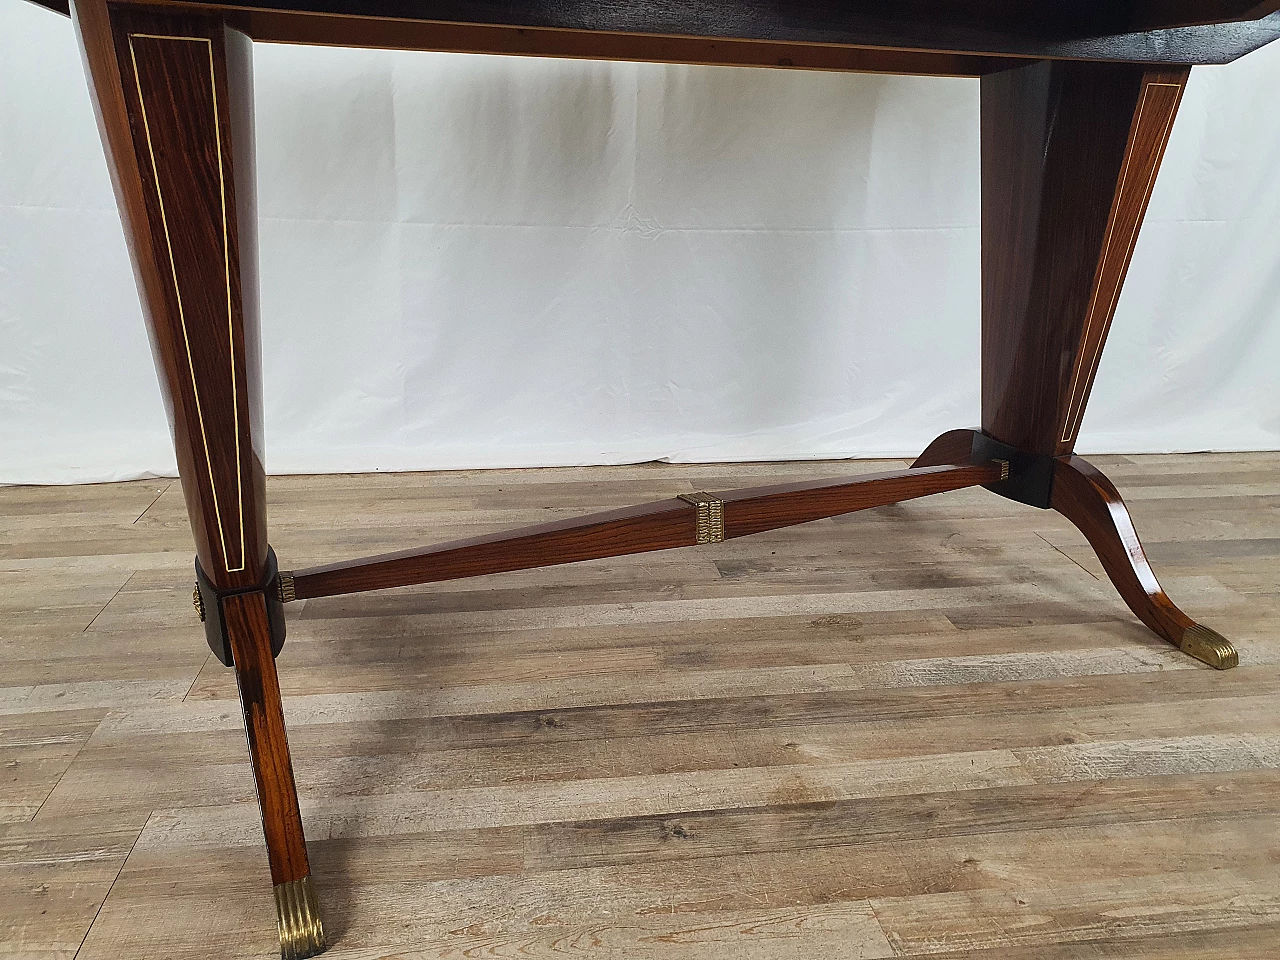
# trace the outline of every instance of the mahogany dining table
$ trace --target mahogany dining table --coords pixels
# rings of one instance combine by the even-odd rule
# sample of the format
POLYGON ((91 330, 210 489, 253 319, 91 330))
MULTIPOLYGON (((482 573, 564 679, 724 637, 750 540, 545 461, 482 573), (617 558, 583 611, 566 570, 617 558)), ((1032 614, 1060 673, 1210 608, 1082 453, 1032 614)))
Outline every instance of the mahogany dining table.
MULTIPOLYGON (((194 601, 213 652, 236 673, 275 894, 281 953, 286 959, 314 956, 327 945, 303 834, 275 664, 285 636, 284 606, 290 601, 708 543, 978 484, 1015 501, 1061 512, 1085 534, 1133 615, 1184 653, 1220 670, 1238 663, 1233 645, 1174 606, 1151 571, 1124 503, 1110 480, 1073 452, 1102 351, 1165 147, 1192 65, 1228 63, 1280 36, 1280 0, 898 0, 225 0, 61 0, 37 1, 73 19, 168 412, 196 552, 194 601), (689 494, 601 514, 308 569, 281 570, 267 535, 261 394, 252 78, 252 41, 344 46, 980 78, 981 169, 981 426, 942 433, 907 469, 789 485, 689 494)), ((691 348, 712 354, 717 345, 691 338, 691 348)))

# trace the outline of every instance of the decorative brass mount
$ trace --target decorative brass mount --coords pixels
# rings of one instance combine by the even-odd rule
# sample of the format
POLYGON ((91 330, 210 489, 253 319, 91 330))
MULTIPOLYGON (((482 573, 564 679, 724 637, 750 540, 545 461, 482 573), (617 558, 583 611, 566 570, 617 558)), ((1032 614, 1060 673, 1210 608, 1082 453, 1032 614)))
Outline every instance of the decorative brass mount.
POLYGON ((326 946, 325 933, 312 880, 309 875, 299 879, 278 884, 274 888, 277 911, 279 937, 282 960, 304 960, 323 952, 326 946))
POLYGON ((690 494, 681 494, 678 498, 696 506, 697 512, 696 542, 699 544, 724 542, 724 502, 713 495, 703 492, 690 494))
POLYGON ((1213 667, 1222 670, 1229 669, 1238 665, 1238 654, 1233 645, 1220 634, 1200 624, 1194 624, 1185 631, 1178 646, 1184 653, 1213 667))

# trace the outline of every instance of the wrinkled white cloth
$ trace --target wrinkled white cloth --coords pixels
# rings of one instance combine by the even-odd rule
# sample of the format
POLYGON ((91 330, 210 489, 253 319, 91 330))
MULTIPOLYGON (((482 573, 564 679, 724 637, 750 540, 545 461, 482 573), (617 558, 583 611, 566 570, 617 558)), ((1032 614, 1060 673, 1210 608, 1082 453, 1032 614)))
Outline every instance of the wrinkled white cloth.
MULTIPOLYGON (((979 421, 979 168, 978 81, 348 50, 257 45, 255 56, 267 470, 279 473, 915 454, 939 432, 979 421)), ((80 482, 174 473, 174 460, 116 211, 70 22, 28 4, 0 5, 0 482, 80 482)), ((1280 448, 1280 53, 1279 42, 1229 66, 1193 71, 1079 438, 1082 452, 1280 448)))

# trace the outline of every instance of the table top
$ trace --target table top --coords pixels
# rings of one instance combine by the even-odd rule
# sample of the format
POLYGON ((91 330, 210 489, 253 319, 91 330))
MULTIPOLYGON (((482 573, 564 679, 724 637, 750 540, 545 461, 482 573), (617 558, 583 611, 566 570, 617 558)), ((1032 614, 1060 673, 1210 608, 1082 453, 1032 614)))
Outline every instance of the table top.
MULTIPOLYGON (((1280 36, 1280 0, 894 0, 433 0, 151 0, 150 7, 216 11, 255 40, 349 46, 583 57, 587 58, 720 63, 904 73, 979 75, 1009 66, 1009 59, 1069 59, 1176 64, 1212 64, 1232 61, 1280 36)), ((68 0, 32 0, 65 13, 68 0)))

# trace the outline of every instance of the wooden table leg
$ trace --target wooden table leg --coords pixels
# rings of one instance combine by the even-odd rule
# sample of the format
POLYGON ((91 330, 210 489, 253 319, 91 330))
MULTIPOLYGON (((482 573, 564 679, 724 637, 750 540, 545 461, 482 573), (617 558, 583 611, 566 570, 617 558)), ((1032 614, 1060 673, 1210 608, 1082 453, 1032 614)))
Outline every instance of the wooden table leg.
POLYGON ((156 12, 97 0, 76 0, 72 10, 169 415, 184 495, 196 544, 199 571, 225 646, 221 657, 234 660, 277 902, 281 951, 285 957, 308 957, 324 949, 324 937, 311 880, 272 650, 284 637, 266 531, 259 351, 251 42, 216 18, 156 12))
POLYGON ((1086 534, 1116 587, 1136 615, 1161 636, 1193 656, 1221 669, 1235 665, 1237 656, 1228 642, 1179 611, 1156 583, 1119 494, 1102 473, 1072 454, 1099 360, 1189 69, 1081 62, 1041 62, 981 78, 982 220, 982 430, 944 433, 915 464, 953 463, 966 446, 974 459, 1009 458, 1016 474, 996 492, 1062 512, 1086 534))
POLYGON ((1095 550, 1107 574, 1135 615, 1156 633, 1189 655, 1218 669, 1226 669, 1238 665, 1238 655, 1230 643, 1218 633, 1197 623, 1176 607, 1163 590, 1149 564, 1126 506, 1114 486, 1102 473, 1082 458, 1073 456, 1058 459, 1055 464, 1052 506, 1073 522, 1085 535, 1095 550))
POLYGON ((1188 73, 1188 68, 1148 69, 1138 65, 1071 62, 1045 62, 981 78, 982 231, 982 426, 987 435, 1024 451, 1057 456, 1071 454, 1098 363, 1188 73))

